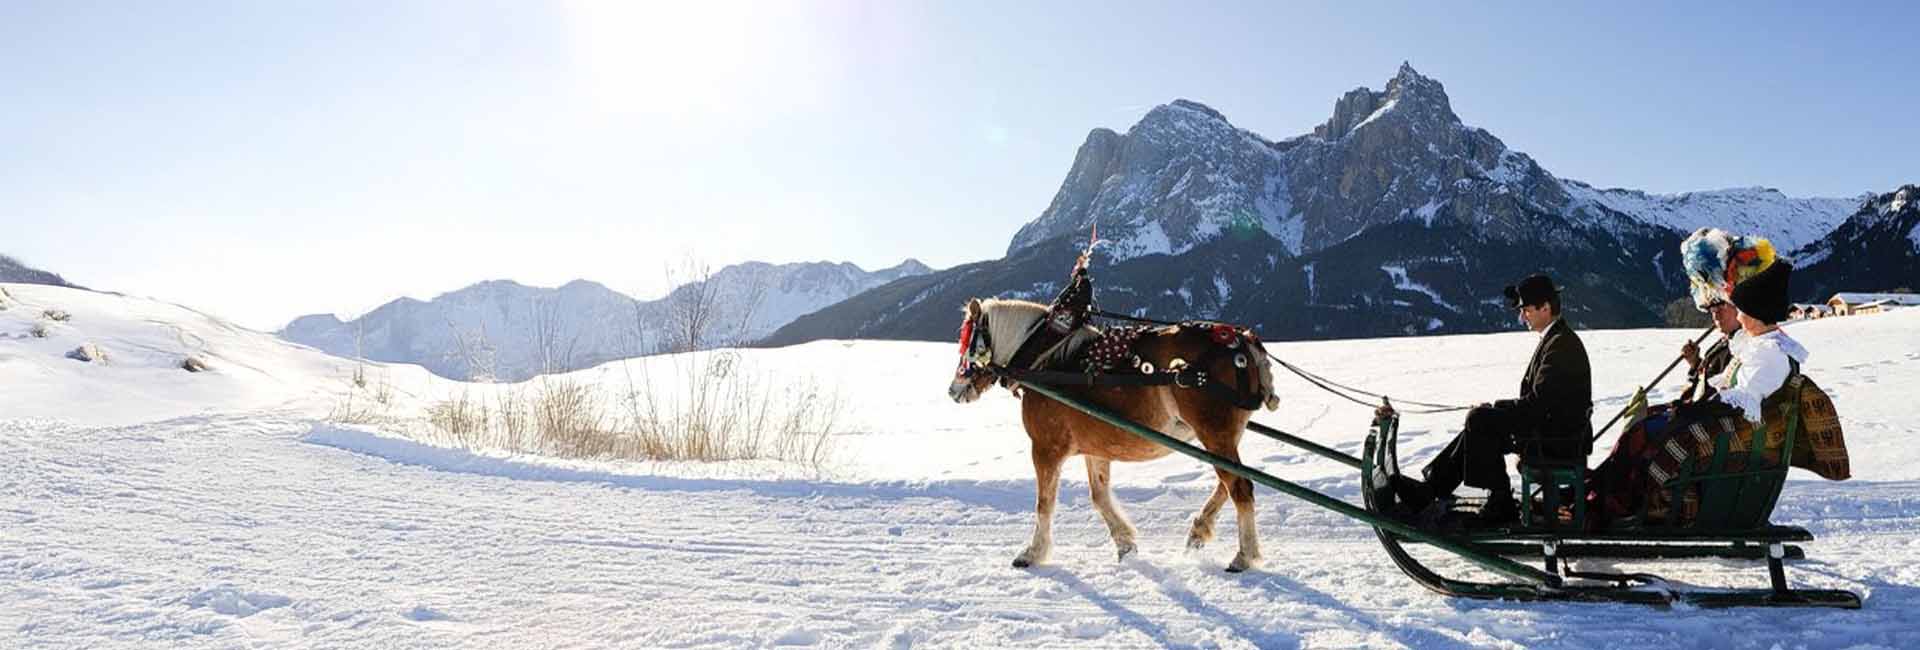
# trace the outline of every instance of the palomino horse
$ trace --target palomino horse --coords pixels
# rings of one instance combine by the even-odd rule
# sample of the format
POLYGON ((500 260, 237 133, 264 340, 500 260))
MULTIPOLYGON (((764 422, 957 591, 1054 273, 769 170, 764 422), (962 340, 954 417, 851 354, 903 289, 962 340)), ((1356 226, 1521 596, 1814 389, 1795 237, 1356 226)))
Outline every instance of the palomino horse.
MULTIPOLYGON (((1038 393, 1025 392, 1021 398, 1022 422, 1029 436, 1037 489, 1036 520, 1030 544, 1012 562, 1018 568, 1045 562, 1052 548, 1051 522, 1062 464, 1071 456, 1084 455, 1092 501, 1107 525, 1121 560, 1134 551, 1136 531, 1112 498, 1110 463, 1148 461, 1168 455, 1172 451, 1038 393)), ((1191 442, 1196 437, 1207 450, 1238 462, 1237 444, 1252 413, 1209 391, 1166 385, 1062 386, 1070 394, 1112 410, 1130 420, 1191 442)), ((997 378, 983 366, 1005 367, 1035 323, 1046 316, 1048 307, 1026 301, 972 299, 967 305, 963 339, 985 339, 985 344, 968 350, 969 341, 963 340, 961 367, 948 391, 956 403, 970 403, 991 387, 997 378)), ((1239 550, 1226 571, 1239 572, 1258 565, 1262 558, 1256 535, 1252 482, 1218 469, 1218 482, 1211 496, 1193 520, 1187 542, 1189 549, 1199 549, 1214 537, 1213 522, 1229 495, 1237 514, 1239 550)), ((1212 380, 1240 390, 1231 355, 1208 355, 1209 346, 1220 346, 1204 328, 1159 327, 1139 339, 1134 353, 1155 368, 1172 368, 1177 360, 1214 359, 1210 367, 1202 368, 1212 380)), ((1256 396, 1270 409, 1277 408, 1269 361, 1250 336, 1248 353, 1258 365, 1256 396)), ((1082 325, 1040 363, 1043 368, 1070 357, 1100 335, 1098 329, 1082 325)))

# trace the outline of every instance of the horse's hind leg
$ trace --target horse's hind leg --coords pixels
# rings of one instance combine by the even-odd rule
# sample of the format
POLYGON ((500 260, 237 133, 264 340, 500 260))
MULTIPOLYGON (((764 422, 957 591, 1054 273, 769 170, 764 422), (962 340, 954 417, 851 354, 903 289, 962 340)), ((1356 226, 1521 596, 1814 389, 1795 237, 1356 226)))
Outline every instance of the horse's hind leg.
POLYGON ((1031 452, 1036 476, 1036 518, 1030 545, 1011 562, 1014 567, 1024 568, 1045 562, 1049 555, 1052 546, 1051 519, 1056 505, 1059 474, 1066 455, 1053 450, 1043 450, 1037 443, 1031 452))
POLYGON ((1226 482, 1216 482, 1215 489, 1199 513, 1193 519, 1186 547, 1191 550, 1202 549, 1214 536, 1214 523, 1220 510, 1229 497, 1229 491, 1226 482))
POLYGON ((1112 497, 1110 474, 1111 460, 1086 456, 1085 461, 1088 473, 1091 500, 1109 528, 1109 532, 1116 546, 1118 560, 1123 560, 1136 550, 1135 540, 1136 531, 1112 497))

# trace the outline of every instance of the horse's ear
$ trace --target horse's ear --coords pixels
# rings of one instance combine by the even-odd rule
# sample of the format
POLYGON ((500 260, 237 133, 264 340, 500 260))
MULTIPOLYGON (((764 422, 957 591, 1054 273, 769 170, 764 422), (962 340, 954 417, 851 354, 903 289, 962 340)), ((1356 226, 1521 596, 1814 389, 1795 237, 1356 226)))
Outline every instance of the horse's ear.
POLYGON ((982 310, 981 301, 977 298, 971 298, 967 304, 965 310, 968 318, 976 318, 981 314, 982 310))

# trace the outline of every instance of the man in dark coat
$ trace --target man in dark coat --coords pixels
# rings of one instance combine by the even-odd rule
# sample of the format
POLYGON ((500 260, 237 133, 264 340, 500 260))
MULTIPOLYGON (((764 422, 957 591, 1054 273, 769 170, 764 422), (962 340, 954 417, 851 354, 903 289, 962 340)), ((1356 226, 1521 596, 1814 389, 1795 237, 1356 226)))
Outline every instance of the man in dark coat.
POLYGON ((1483 404, 1469 411, 1462 432, 1424 469, 1425 483, 1404 483, 1402 497, 1410 508, 1421 509, 1436 496, 1450 495, 1461 483, 1491 491, 1479 518, 1483 524, 1509 523, 1518 513, 1503 455, 1516 452, 1524 457, 1584 463, 1591 442, 1591 381, 1589 360, 1581 340, 1562 318, 1559 291, 1548 277, 1536 274, 1505 288, 1506 299, 1530 330, 1542 334, 1522 381, 1518 398, 1483 404))

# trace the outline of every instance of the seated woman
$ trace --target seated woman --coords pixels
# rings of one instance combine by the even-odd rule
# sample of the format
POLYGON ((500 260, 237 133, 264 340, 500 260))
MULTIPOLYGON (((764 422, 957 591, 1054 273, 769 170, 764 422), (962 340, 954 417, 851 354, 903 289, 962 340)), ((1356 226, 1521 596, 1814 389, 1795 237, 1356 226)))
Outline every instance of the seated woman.
POLYGON ((1763 403, 1781 389, 1807 358, 1809 352, 1777 325, 1787 317, 1791 264, 1777 260, 1757 274, 1734 286, 1730 296, 1740 327, 1730 342, 1733 358, 1722 372, 1707 380, 1711 398, 1652 408, 1644 419, 1626 431, 1607 459, 1593 473, 1592 485, 1603 520, 1634 517, 1644 511, 1650 518, 1679 524, 1694 518, 1698 495, 1687 489, 1677 504, 1662 486, 1686 464, 1710 459, 1716 438, 1723 433, 1766 440, 1763 403))

